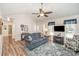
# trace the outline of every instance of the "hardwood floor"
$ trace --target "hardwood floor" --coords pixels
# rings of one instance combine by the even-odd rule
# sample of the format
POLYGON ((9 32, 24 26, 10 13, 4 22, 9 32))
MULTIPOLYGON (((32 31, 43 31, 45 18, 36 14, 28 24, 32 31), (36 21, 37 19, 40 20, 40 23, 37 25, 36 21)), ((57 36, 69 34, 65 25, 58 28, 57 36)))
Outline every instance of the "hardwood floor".
POLYGON ((9 38, 11 37, 3 37, 3 43, 2 56, 27 56, 28 55, 26 51, 25 50, 24 45, 25 47, 25 41, 14 41, 16 40, 9 38))

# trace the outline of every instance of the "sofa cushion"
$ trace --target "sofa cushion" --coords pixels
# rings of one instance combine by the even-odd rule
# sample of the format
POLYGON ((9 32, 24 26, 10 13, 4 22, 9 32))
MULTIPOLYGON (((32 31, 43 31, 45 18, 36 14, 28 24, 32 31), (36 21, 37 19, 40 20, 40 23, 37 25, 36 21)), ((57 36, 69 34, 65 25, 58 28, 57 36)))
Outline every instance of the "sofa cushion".
POLYGON ((38 40, 32 40, 31 43, 33 44, 34 43, 38 43, 36 42, 40 43, 40 41, 44 40, 39 38, 38 40))
POLYGON ((37 47, 39 47, 41 45, 46 43, 47 42, 49 41, 47 40, 42 40, 33 44, 28 45, 27 47, 30 51, 37 47))
POLYGON ((31 36, 33 40, 35 40, 41 37, 40 33, 32 33, 31 36))

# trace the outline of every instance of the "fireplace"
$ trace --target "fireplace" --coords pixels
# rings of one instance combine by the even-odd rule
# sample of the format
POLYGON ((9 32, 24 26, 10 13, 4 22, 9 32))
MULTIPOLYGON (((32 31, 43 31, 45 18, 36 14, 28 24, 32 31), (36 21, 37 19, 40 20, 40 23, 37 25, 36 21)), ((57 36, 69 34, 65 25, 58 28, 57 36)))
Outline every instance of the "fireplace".
POLYGON ((53 42, 58 43, 63 45, 64 43, 64 37, 54 36, 53 38, 53 42))

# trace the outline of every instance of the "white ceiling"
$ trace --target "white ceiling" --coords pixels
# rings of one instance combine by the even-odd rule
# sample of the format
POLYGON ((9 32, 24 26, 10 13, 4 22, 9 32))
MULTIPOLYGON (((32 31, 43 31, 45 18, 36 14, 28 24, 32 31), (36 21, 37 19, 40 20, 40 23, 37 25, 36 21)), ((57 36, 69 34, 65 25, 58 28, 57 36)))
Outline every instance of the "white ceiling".
MULTIPOLYGON (((32 15, 33 12, 40 12, 37 10, 41 7, 40 3, 0 3, 0 8, 2 12, 3 15, 7 15, 18 14, 28 14, 34 17, 36 17, 36 15, 32 15)), ((43 3, 44 10, 47 11, 53 11, 53 13, 48 16, 50 17, 57 18, 61 17, 74 15, 79 14, 79 4, 77 3, 45 3, 44 5, 43 3)))

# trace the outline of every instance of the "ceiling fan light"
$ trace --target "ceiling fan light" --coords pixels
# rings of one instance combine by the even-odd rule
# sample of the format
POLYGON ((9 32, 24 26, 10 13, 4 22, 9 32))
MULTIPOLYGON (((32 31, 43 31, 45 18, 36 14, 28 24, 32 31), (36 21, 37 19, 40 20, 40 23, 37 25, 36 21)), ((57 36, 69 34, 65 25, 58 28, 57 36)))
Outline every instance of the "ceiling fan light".
POLYGON ((40 16, 44 16, 43 12, 42 14, 41 12, 40 16))

